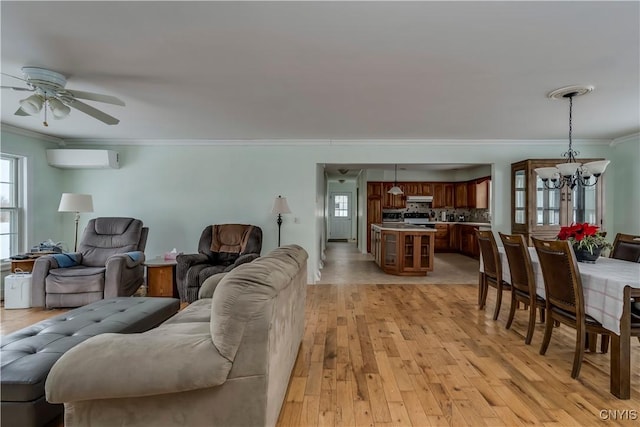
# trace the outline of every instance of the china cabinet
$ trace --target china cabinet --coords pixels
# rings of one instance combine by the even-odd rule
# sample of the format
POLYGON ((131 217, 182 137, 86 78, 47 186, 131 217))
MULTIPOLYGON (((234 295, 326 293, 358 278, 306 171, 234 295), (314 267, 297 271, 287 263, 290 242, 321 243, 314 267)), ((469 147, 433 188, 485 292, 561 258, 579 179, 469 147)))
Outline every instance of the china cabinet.
MULTIPOLYGON (((511 164, 511 229, 512 233, 525 235, 531 245, 530 237, 551 238, 556 236, 561 226, 570 225, 571 223, 584 222, 602 226, 604 194, 604 175, 600 177, 597 184, 593 186, 556 189, 546 189, 534 170, 539 167, 549 167, 566 161, 562 159, 529 159, 511 164)), ((602 159, 579 159, 583 163, 602 159)))

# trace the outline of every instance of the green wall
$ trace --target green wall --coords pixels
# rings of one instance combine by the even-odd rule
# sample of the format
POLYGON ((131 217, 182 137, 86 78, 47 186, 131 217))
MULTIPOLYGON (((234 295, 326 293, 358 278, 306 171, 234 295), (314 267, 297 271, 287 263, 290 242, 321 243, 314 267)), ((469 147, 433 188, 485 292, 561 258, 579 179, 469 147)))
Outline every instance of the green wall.
MULTIPOLYGON (((34 169, 30 182, 37 182, 29 208, 34 231, 30 244, 49 238, 73 242, 73 215, 57 213, 60 194, 65 191, 93 194, 95 213, 81 215, 80 228, 91 218, 99 216, 129 216, 141 218, 150 229, 146 256, 154 257, 174 248, 184 252, 195 252, 200 233, 207 224, 231 222, 248 223, 262 227, 264 235, 263 254, 277 245, 277 218, 270 212, 276 195, 286 196, 292 213, 283 217, 282 244, 297 243, 309 251, 309 280, 313 281, 319 277, 326 230, 324 164, 382 163, 462 163, 489 165, 493 175, 493 231, 510 232, 510 163, 529 158, 557 158, 566 148, 566 141, 527 141, 459 142, 441 141, 370 143, 363 141, 186 141, 182 144, 169 144, 161 140, 139 143, 69 146, 64 148, 91 148, 112 149, 120 153, 121 169, 92 169, 62 170, 48 166, 44 157, 44 148, 55 148, 54 144, 27 138, 7 135, 3 132, 3 151, 27 154, 34 169)), ((635 165, 640 164, 640 152, 637 139, 611 146, 607 141, 574 141, 582 157, 605 157, 612 160, 606 182, 607 217, 605 227, 612 236, 618 231, 639 231, 635 217, 628 212, 637 212, 640 183, 635 165)))

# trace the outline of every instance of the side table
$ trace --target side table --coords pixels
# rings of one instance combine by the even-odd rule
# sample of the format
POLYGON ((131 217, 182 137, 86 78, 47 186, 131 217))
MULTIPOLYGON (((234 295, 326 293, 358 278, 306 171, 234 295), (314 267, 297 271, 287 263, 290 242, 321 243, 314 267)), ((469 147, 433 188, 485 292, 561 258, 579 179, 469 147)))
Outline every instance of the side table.
POLYGON ((30 272, 34 269, 33 268, 36 258, 28 258, 30 259, 16 260, 12 259, 11 262, 11 273, 15 273, 16 269, 19 269, 24 272, 30 272))
POLYGON ((153 258, 144 262, 147 270, 147 296, 152 297, 169 297, 178 298, 178 293, 175 275, 176 261, 174 260, 165 260, 162 258, 153 258))

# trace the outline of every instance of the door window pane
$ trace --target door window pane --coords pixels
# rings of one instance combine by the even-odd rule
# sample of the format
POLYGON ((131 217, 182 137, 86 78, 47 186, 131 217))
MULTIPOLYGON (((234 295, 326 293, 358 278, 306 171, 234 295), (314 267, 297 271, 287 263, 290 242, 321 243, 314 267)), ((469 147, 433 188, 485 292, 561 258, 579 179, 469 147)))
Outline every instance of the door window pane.
POLYGON ((334 217, 348 217, 349 215, 348 196, 344 195, 335 195, 334 198, 334 217))

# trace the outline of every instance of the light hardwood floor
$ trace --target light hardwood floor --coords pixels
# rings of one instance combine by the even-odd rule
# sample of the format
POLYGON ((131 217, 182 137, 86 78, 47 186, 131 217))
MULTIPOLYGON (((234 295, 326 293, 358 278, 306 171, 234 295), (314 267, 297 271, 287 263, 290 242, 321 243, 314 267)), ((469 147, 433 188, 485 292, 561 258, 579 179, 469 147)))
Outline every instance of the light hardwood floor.
MULTIPOLYGON (((472 284, 442 284, 410 282, 394 276, 376 277, 366 256, 356 253, 355 245, 332 243, 328 247, 323 284, 308 287, 305 335, 278 424, 282 426, 507 426, 536 425, 553 426, 638 425, 640 421, 640 368, 632 371, 632 400, 618 400, 609 393, 609 355, 586 353, 579 379, 574 381, 570 376, 575 341, 574 330, 564 326, 555 329, 546 357, 538 354, 544 326, 538 323, 531 346, 524 345, 527 317, 524 310, 518 310, 511 331, 504 328, 510 304, 506 294, 498 321, 491 320, 496 290, 490 289, 488 310, 477 309, 477 262, 458 255, 443 256, 453 265, 459 264, 463 271, 457 273, 472 284), (627 420, 602 420, 600 411, 615 411, 627 420), (370 274, 371 284, 354 284, 363 274, 370 274), (341 284, 330 284, 327 276, 336 278, 341 284)), ((632 344, 632 367, 640 367, 640 346, 635 339, 632 344)))
MULTIPOLYGON (((367 255, 358 254, 353 243, 329 243, 321 284, 308 286, 305 334, 277 426, 518 426, 522 425, 567 426, 640 425, 640 367, 640 343, 632 340, 632 400, 618 400, 609 393, 609 355, 586 353, 578 381, 570 378, 575 339, 573 330, 562 325, 555 330, 546 357, 538 354, 544 326, 538 322, 531 346, 524 345, 527 315, 520 309, 510 330, 504 328, 509 308, 509 297, 505 294, 499 320, 491 320, 496 289, 490 288, 487 310, 477 310, 477 261, 457 254, 438 254, 434 274, 424 278, 404 278, 382 274, 367 255), (601 420, 600 411, 612 411, 625 420, 601 420), (638 419, 630 420, 634 410, 638 419)), ((2 335, 60 312, 59 310, 2 310, 2 335)), ((49 427, 62 427, 62 421, 58 420, 49 427)))

